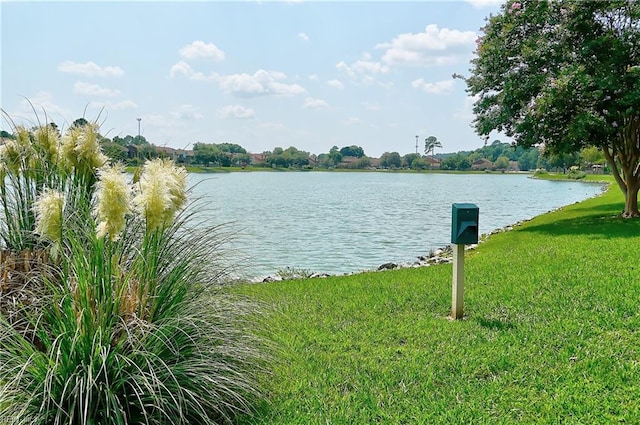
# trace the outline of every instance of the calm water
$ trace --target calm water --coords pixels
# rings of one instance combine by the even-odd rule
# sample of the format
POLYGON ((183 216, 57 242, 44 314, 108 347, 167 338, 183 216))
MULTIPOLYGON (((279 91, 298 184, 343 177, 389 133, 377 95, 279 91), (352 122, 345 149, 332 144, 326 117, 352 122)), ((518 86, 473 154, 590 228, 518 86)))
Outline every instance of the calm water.
POLYGON ((219 224, 233 221, 239 232, 234 238, 234 248, 247 278, 269 275, 287 266, 333 274, 373 269, 386 262, 409 263, 433 249, 448 245, 450 241, 451 203, 470 202, 479 205, 481 234, 596 195, 603 189, 600 185, 571 182, 559 182, 530 179, 527 175, 478 174, 470 175, 428 174, 299 172, 295 173, 253 172, 208 175, 190 175, 191 183, 199 182, 195 194, 206 196, 210 202, 212 223, 219 224))

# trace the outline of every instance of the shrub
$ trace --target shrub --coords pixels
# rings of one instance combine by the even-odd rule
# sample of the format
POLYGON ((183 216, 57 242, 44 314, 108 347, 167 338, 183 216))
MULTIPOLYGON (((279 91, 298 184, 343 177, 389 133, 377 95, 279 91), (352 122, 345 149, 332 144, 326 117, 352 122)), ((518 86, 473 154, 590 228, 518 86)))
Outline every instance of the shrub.
POLYGON ((546 175, 548 174, 547 170, 539 168, 535 170, 534 175, 535 176, 539 176, 546 175))
POLYGON ((0 166, 7 179, 0 195, 5 217, 0 233, 4 257, 0 294, 0 424, 199 424, 231 422, 235 413, 249 411, 253 398, 261 396, 254 382, 263 360, 260 342, 250 331, 249 317, 258 311, 256 305, 225 295, 219 288, 226 278, 226 270, 221 261, 221 249, 228 239, 223 227, 207 225, 201 218, 202 202, 187 202, 186 172, 167 160, 147 161, 133 183, 129 182, 120 165, 110 166, 94 142, 98 129, 95 124, 72 128, 62 137, 41 126, 33 130, 15 127, 20 143, 0 151, 0 166), (48 146, 38 141, 45 136, 48 146), (20 218, 11 221, 12 213, 20 218))
POLYGON ((288 266, 284 268, 277 271, 278 276, 283 280, 304 279, 308 278, 314 275, 314 272, 303 268, 291 267, 288 266))
POLYGON ((567 174, 567 178, 576 180, 583 179, 586 177, 586 173, 583 171, 582 171, 575 169, 571 169, 567 174))

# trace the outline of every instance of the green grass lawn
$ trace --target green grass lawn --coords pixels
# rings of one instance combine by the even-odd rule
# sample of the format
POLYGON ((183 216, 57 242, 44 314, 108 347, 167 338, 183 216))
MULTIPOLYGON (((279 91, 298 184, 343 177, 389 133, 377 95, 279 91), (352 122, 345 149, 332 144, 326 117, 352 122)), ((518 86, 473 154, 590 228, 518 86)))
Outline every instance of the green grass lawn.
POLYGON ((623 210, 623 199, 616 185, 603 195, 533 219, 512 231, 494 235, 466 256, 465 320, 450 321, 452 265, 243 286, 237 290, 274 308, 267 317, 268 337, 278 349, 263 384, 271 403, 259 406, 255 416, 240 418, 242 424, 415 424, 552 423, 585 424, 640 423, 640 220, 626 220, 616 217, 623 210))

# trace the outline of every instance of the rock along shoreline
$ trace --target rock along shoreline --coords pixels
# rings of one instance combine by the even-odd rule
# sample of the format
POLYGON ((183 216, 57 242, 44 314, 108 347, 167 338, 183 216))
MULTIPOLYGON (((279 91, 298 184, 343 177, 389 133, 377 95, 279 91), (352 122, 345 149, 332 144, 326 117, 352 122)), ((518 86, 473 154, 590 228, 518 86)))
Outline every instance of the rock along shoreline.
MULTIPOLYGON (((375 269, 356 271, 339 274, 317 273, 291 267, 287 267, 275 274, 251 279, 249 283, 263 283, 274 282, 298 279, 309 279, 324 278, 334 276, 346 276, 371 272, 415 268, 429 267, 435 265, 453 263, 453 248, 451 244, 446 246, 432 250, 427 254, 418 256, 416 261, 399 263, 391 262, 383 263, 375 269)), ((531 220, 527 219, 494 230, 486 234, 481 235, 478 244, 465 245, 465 250, 473 250, 490 236, 496 234, 510 231, 526 222, 531 220)))

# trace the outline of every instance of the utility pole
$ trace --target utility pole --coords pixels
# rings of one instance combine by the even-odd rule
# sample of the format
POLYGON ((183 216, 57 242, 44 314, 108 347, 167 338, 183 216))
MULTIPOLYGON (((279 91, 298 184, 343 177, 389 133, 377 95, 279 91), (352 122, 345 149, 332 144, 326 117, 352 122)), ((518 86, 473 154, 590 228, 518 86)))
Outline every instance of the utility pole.
POLYGON ((416 147, 416 154, 418 154, 418 148, 419 144, 418 139, 419 141, 419 136, 417 135, 415 136, 416 140, 416 144, 415 149, 416 147))
POLYGON ((139 142, 141 133, 140 131, 140 127, 142 118, 137 118, 138 124, 138 142, 139 142))

